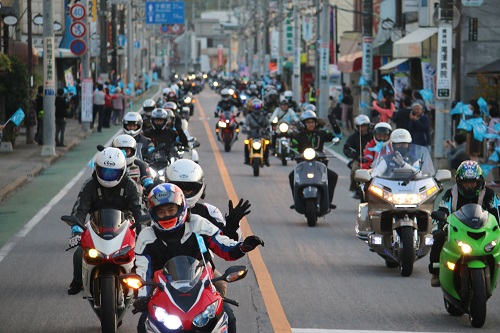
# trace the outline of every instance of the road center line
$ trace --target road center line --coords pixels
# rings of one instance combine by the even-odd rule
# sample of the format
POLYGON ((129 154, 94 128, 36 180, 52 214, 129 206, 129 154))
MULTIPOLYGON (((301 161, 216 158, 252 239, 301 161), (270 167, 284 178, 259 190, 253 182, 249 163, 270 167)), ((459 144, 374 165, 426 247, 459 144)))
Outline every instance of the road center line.
MULTIPOLYGON (((252 265, 270 320, 274 333, 292 333, 292 330, 287 319, 267 268, 260 253, 260 249, 256 248, 255 250, 248 253, 249 259, 252 265)), ((222 158, 211 129, 206 119, 205 113, 198 99, 196 101, 198 109, 203 120, 202 121, 204 126, 220 172, 224 186, 229 198, 235 203, 239 200, 230 178, 229 174, 222 158)), ((253 235, 252 231, 246 219, 245 217, 240 225, 244 235, 253 235)))

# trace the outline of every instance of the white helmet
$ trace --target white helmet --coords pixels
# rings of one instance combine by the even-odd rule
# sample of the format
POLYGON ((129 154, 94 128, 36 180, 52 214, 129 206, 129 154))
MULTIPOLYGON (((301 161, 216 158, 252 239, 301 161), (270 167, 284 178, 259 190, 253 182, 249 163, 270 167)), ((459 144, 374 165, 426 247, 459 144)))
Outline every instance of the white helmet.
POLYGON ((171 90, 172 92, 172 89, 167 87, 168 88, 164 88, 162 92, 165 97, 170 93, 171 90))
POLYGON ((166 180, 169 183, 175 184, 183 190, 188 205, 191 209, 204 195, 206 185, 204 181, 204 173, 201 167, 193 161, 188 159, 179 159, 171 164, 167 169, 166 180))
POLYGON ((229 99, 230 95, 229 89, 225 88, 221 90, 220 94, 223 100, 225 100, 229 99))
POLYGON ((399 128, 395 130, 391 133, 390 140, 393 143, 406 143, 410 144, 412 143, 412 139, 411 135, 408 130, 399 128))
POLYGON ((146 99, 143 103, 143 110, 146 114, 150 114, 155 108, 156 106, 156 102, 152 99, 146 99))
POLYGON ((129 148, 133 151, 128 155, 126 157, 127 166, 129 166, 134 163, 137 147, 137 143, 135 139, 131 136, 127 134, 123 134, 119 135, 114 139, 111 146, 119 149, 122 150, 125 148, 129 148))
POLYGON ((292 99, 293 95, 292 91, 288 90, 284 92, 283 95, 285 98, 289 100, 292 99))
POLYGON ((126 172, 127 165, 126 164, 126 159, 124 155, 120 149, 112 147, 107 147, 98 154, 94 164, 94 168, 98 182, 103 186, 109 188, 114 187, 120 183, 126 172))
MULTIPOLYGON (((377 142, 378 144, 379 140, 377 140, 377 134, 387 135, 388 139, 389 138, 392 132, 392 128, 391 125, 386 122, 380 122, 375 125, 374 130, 373 137, 376 143, 377 142)), ((389 141, 387 140, 380 140, 383 142, 389 141)))
POLYGON ((122 121, 123 123, 123 129, 124 133, 125 133, 132 136, 133 137, 137 136, 141 131, 142 130, 143 120, 141 116, 138 112, 129 112, 127 113, 126 113, 122 121), (135 130, 129 130, 126 125, 130 123, 134 123, 139 127, 135 130))
POLYGON ((370 124, 370 120, 368 116, 364 115, 358 115, 354 120, 354 124, 357 126, 367 125, 370 124))

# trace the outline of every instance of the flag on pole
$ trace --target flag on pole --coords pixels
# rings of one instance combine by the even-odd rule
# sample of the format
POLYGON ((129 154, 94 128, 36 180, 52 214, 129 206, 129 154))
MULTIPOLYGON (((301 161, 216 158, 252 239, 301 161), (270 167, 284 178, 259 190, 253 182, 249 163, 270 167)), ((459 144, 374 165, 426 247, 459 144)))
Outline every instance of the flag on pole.
POLYGON ((19 126, 22 121, 24 120, 25 116, 24 111, 20 108, 9 118, 8 123, 9 121, 13 123, 17 126, 19 126))

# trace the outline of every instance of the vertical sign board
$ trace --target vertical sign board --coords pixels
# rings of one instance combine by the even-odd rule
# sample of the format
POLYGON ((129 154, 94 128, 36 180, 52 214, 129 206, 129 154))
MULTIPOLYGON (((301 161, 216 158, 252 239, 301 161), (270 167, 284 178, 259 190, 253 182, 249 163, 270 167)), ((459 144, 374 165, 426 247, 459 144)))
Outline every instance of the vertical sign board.
POLYGON ((293 54, 293 47, 294 43, 293 34, 293 28, 291 22, 291 20, 288 16, 284 21, 283 23, 284 27, 284 32, 285 36, 284 41, 284 56, 287 57, 293 54))
POLYGON ((46 80, 44 84, 44 96, 55 96, 55 75, 54 46, 54 37, 44 37, 44 71, 46 80))
POLYGON ((363 37, 363 47, 362 70, 362 76, 364 77, 367 82, 372 82, 373 78, 373 52, 372 37, 363 37))
POLYGON ((438 99, 450 99, 451 95, 451 86, 452 64, 452 24, 440 22, 440 25, 438 29, 438 39, 437 66, 436 95, 438 99))
POLYGON ((322 43, 319 54, 320 54, 320 61, 319 68, 320 72, 319 73, 321 78, 323 79, 327 77, 328 76, 329 62, 329 53, 328 44, 326 43, 322 43))
POLYGON ((93 114, 93 83, 92 78, 83 78, 82 83, 81 97, 82 99, 81 111, 82 115, 82 122, 92 122, 93 114))

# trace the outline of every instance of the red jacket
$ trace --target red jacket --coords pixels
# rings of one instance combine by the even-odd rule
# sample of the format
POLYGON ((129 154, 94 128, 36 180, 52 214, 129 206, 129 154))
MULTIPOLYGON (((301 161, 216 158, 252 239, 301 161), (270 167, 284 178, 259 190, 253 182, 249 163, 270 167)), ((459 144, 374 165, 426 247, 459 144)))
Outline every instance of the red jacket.
MULTIPOLYGON (((377 157, 379 152, 377 152, 374 148, 377 144, 377 142, 373 139, 369 142, 368 142, 363 151, 363 160, 366 160, 366 162, 362 162, 361 165, 361 169, 370 169, 374 166, 372 164, 376 159, 377 157)), ((391 146, 386 143, 385 143, 384 147, 387 147, 391 152, 392 150, 391 146)), ((387 148, 382 148, 385 149, 387 148)))

